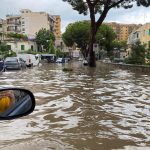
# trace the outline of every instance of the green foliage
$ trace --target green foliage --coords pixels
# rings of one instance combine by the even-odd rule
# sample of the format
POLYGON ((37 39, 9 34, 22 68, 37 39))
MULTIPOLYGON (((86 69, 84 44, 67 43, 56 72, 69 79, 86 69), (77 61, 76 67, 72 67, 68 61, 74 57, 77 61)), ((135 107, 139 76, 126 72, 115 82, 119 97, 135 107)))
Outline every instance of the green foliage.
POLYGON ((100 47, 101 47, 108 52, 108 55, 112 55, 111 54, 113 50, 113 41, 115 40, 116 36, 116 35, 113 29, 107 25, 104 24, 100 26, 97 33, 96 38, 97 43, 99 43, 100 47))
POLYGON ((142 45, 139 41, 133 45, 132 46, 131 50, 131 54, 125 61, 125 63, 130 64, 136 64, 141 65, 145 64, 145 56, 146 48, 145 50, 146 45, 142 45))
POLYGON ((0 54, 1 58, 5 58, 11 56, 16 56, 16 53, 11 50, 9 50, 9 48, 7 44, 5 43, 1 43, 0 46, 0 54))
POLYGON ((49 53, 51 54, 55 54, 56 52, 55 51, 54 44, 52 39, 50 39, 49 48, 49 53))
POLYGON ((127 42, 125 41, 115 41, 117 40, 113 41, 113 48, 122 49, 127 49, 127 42))
POLYGON ((107 8, 110 9, 114 7, 118 8, 121 7, 125 8, 126 9, 133 7, 133 4, 137 3, 137 6, 141 6, 141 5, 146 7, 150 6, 150 1, 148 0, 121 0, 123 1, 119 0, 109 0, 106 4, 106 0, 63 0, 61 1, 67 2, 71 5, 73 9, 79 12, 79 14, 82 14, 87 15, 88 13, 89 8, 90 6, 94 6, 95 8, 94 14, 98 14, 96 13, 102 14, 106 5, 107 5, 107 8))
POLYGON ((42 46, 43 45, 47 52, 49 51, 50 41, 51 39, 54 43, 55 39, 55 37, 53 33, 48 30, 42 28, 41 31, 40 29, 38 33, 36 33, 36 41, 37 45, 42 46))
POLYGON ((28 40, 28 37, 26 35, 10 32, 12 33, 8 33, 7 36, 7 37, 19 39, 28 40))
MULTIPOLYGON (((87 45, 89 44, 90 36, 90 22, 88 21, 79 21, 81 22, 76 22, 72 24, 69 25, 66 30, 64 34, 63 35, 63 39, 64 43, 68 46, 72 46, 76 43, 79 48, 80 48, 83 53, 86 53, 87 51, 87 45)), ((116 35, 112 28, 107 25, 102 25, 98 30, 96 37, 96 42, 107 51, 113 50, 113 40, 115 39, 116 35)))
POLYGON ((63 40, 66 45, 70 47, 74 45, 75 44, 77 44, 77 47, 81 48, 81 50, 84 54, 85 53, 87 46, 89 42, 90 32, 90 23, 87 21, 79 21, 81 22, 76 22, 69 25, 66 30, 64 34, 62 36, 63 40))
POLYGON ((1 53, 6 52, 10 51, 9 50, 7 45, 5 44, 7 43, 1 43, 0 46, 0 51, 1 53))
POLYGON ((64 55, 62 51, 60 49, 56 49, 56 56, 59 57, 63 57, 64 55))

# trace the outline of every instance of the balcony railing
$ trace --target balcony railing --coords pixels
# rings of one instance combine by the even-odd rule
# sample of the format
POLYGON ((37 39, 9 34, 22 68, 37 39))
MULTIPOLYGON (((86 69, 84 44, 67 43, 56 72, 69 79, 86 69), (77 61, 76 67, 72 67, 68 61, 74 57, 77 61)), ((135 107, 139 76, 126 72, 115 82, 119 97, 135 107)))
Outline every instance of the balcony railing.
POLYGON ((21 29, 15 29, 7 28, 7 31, 12 32, 21 32, 21 29))
POLYGON ((7 24, 20 25, 21 25, 21 22, 19 21, 7 21, 7 24))

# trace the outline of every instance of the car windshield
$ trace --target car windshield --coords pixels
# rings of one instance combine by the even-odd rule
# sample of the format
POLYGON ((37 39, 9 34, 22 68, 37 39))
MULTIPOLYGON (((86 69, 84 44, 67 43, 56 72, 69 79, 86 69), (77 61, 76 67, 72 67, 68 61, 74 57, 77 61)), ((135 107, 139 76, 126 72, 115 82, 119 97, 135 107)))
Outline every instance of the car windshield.
POLYGON ((16 61, 18 59, 15 57, 9 57, 4 60, 6 61, 16 61))

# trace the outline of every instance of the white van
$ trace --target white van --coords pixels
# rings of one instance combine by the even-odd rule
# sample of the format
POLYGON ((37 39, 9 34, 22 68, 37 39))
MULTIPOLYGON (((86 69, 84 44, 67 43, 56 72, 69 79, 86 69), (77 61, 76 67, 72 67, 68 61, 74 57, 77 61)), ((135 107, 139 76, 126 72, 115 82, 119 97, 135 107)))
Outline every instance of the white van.
POLYGON ((37 66, 39 63, 39 57, 36 56, 32 54, 17 54, 17 56, 21 58, 25 61, 26 61, 26 66, 28 67, 37 66))

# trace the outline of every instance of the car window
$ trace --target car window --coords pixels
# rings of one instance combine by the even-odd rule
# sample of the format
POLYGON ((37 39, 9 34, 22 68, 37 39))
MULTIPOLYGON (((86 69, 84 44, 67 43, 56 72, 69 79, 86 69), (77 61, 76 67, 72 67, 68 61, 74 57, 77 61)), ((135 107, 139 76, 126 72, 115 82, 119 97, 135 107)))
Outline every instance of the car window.
POLYGON ((7 57, 5 61, 16 61, 16 58, 14 57, 8 57, 8 59, 7 57))

